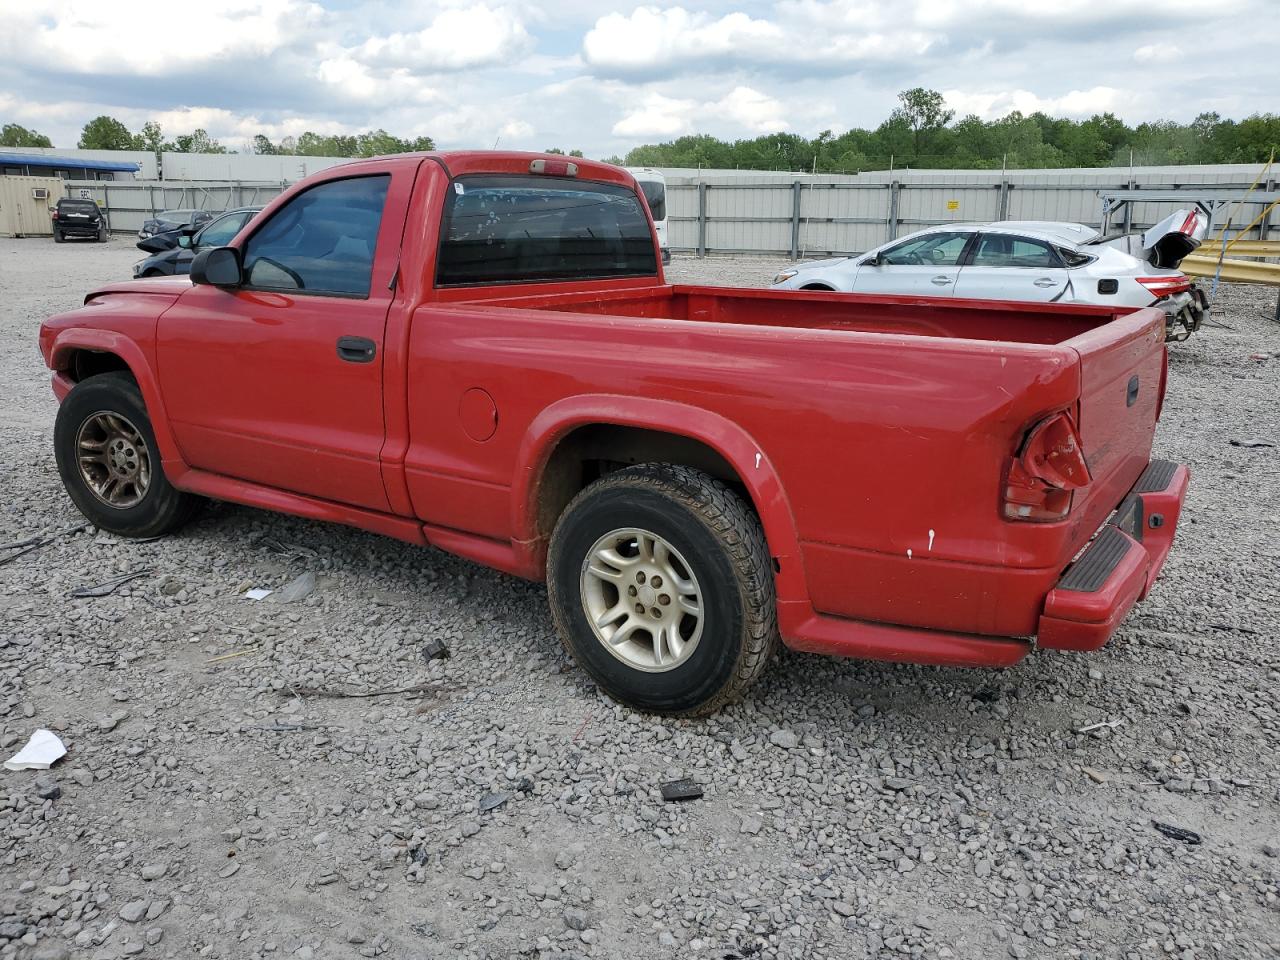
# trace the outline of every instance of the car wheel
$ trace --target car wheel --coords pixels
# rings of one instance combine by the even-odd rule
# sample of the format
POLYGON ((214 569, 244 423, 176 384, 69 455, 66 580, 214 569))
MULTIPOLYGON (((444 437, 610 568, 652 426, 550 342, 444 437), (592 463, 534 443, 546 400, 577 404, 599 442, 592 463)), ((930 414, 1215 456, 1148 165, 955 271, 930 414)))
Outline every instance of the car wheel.
POLYGON ((109 233, 108 228, 104 227, 100 229, 97 238, 98 242, 107 242, 109 238, 109 233))
POLYGON ((156 268, 149 268, 140 276, 146 278, 165 276, 164 272, 156 268))
POLYGON ((182 525, 192 516, 200 500, 175 489, 164 475, 155 438, 140 390, 129 373, 111 372, 88 378, 75 386, 59 407, 54 430, 55 458, 64 487, 81 513, 98 527, 123 536, 146 537, 162 535, 182 525))
POLYGON ((833 287, 823 284, 809 284, 799 288, 803 290, 829 292, 835 292, 833 287))
POLYGON ((53 233, 54 243, 63 243, 65 238, 63 234, 59 231, 55 229, 53 233))
POLYGON ((722 482, 686 466, 646 464, 618 471, 591 485, 571 502, 557 524, 549 550, 548 585, 551 608, 563 643, 575 659, 611 697, 642 710, 671 715, 709 714, 739 696, 761 675, 777 646, 776 598, 770 558, 761 526, 745 502, 722 482))

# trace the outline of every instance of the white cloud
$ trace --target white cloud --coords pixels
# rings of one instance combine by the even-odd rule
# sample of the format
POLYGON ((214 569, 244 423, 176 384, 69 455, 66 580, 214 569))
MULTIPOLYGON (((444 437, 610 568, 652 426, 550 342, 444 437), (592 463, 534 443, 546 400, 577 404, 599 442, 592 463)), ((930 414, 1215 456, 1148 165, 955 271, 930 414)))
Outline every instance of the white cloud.
POLYGON ((1182 56, 1182 50, 1177 45, 1165 44, 1158 45, 1150 44, 1137 48, 1133 54, 1133 59, 1140 63, 1170 62, 1182 56))
POLYGON ((919 31, 889 28, 882 32, 869 28, 865 18, 859 20, 834 8, 851 4, 829 4, 811 0, 798 0, 785 4, 792 12, 780 21, 752 17, 744 12, 733 12, 717 18, 706 12, 690 11, 682 7, 639 7, 627 14, 611 13, 599 18, 583 40, 583 60, 590 66, 610 75, 653 74, 663 71, 697 72, 727 61, 743 66, 807 66, 812 69, 840 67, 852 73, 864 61, 890 61, 897 57, 922 55, 936 39, 919 31))
POLYGON ((81 73, 107 72, 154 77, 196 63, 235 57, 268 57, 323 17, 322 7, 304 0, 224 0, 216 4, 185 5, 180 16, 157 15, 155 4, 141 0, 122 0, 109 4, 78 3, 71 0, 34 0, 5 6, 5 27, 0 37, 0 58, 9 57, 15 62, 53 61, 66 70, 81 73))
POLYGON ((420 72, 436 70, 455 70, 504 62, 521 54, 532 45, 531 38, 519 17, 509 9, 495 9, 482 5, 443 10, 426 27, 417 31, 370 38, 353 51, 354 55, 368 63, 406 66, 420 72))
POLYGON ((726 116, 744 130, 753 134, 763 134, 787 129, 784 106, 777 100, 746 86, 737 86, 719 100, 701 102, 693 99, 673 98, 651 91, 644 96, 636 108, 613 125, 612 132, 615 136, 634 138, 670 138, 693 132, 699 124, 708 125, 726 116))
POLYGON ((1051 115, 1078 118, 1121 109, 1134 100, 1133 94, 1109 86, 1096 86, 1087 90, 1073 90, 1059 97, 1042 97, 1030 91, 1021 89, 1004 92, 970 92, 962 90, 948 90, 943 93, 949 107, 955 110, 957 117, 973 114, 985 119, 999 118, 1015 110, 1028 114, 1039 111, 1051 115))

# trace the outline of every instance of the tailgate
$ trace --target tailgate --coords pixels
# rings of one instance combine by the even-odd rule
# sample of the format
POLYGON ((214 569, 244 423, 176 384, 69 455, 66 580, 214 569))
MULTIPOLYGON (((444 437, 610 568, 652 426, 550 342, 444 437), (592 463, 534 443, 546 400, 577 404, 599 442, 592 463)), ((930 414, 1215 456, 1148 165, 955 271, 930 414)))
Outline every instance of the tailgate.
POLYGON ((1075 350, 1080 358, 1079 431, 1092 482, 1078 493, 1072 513, 1085 522, 1091 535, 1137 480, 1149 462, 1163 388, 1166 352, 1164 344, 1165 316, 1160 310, 1147 308, 1117 319, 1067 341, 1065 345, 1075 350))

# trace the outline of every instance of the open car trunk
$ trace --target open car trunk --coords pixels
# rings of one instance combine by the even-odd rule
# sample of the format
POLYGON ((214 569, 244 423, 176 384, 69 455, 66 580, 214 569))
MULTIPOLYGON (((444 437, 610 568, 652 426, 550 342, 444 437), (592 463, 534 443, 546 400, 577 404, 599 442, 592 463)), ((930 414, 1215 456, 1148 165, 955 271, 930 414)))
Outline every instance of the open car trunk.
POLYGON ((1106 245, 1115 247, 1135 257, 1146 261, 1156 268, 1176 269, 1182 260, 1201 245, 1208 226, 1207 217, 1198 209, 1180 209, 1141 234, 1129 234, 1103 241, 1106 245))

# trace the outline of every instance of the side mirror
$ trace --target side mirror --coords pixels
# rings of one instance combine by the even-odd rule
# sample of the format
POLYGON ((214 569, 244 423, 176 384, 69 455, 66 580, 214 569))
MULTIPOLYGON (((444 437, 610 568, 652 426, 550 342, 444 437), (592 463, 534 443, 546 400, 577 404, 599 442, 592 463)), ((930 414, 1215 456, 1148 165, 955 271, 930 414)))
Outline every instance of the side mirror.
POLYGON ((863 261, 863 265, 870 266, 881 266, 885 263, 879 254, 870 257, 863 261))
POLYGON ((243 283, 243 270, 240 252, 237 248, 224 246, 204 250, 197 254, 191 263, 190 272, 191 281, 195 284, 205 284, 228 288, 237 287, 243 283))
POLYGON ((190 249, 192 246, 192 236, 186 232, 180 234, 177 242, 179 247, 190 249))

